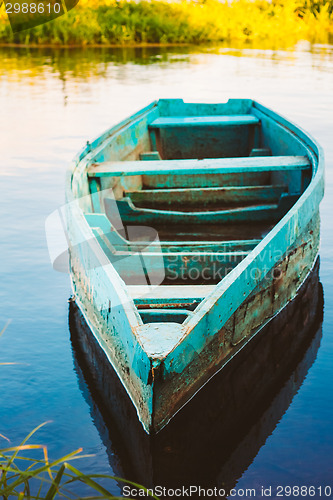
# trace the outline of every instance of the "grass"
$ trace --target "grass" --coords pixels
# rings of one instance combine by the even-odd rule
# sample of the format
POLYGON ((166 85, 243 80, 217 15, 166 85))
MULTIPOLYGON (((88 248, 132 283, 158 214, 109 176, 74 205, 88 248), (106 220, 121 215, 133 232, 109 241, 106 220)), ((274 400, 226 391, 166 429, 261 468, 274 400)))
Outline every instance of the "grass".
MULTIPOLYGON (((100 484, 101 479, 105 482, 122 482, 143 490, 155 500, 160 500, 144 487, 133 482, 109 475, 91 474, 84 474, 71 464, 74 460, 87 458, 82 453, 82 448, 78 449, 58 459, 50 461, 47 448, 44 444, 29 444, 28 442, 37 431, 48 422, 45 422, 37 427, 31 432, 26 437, 18 446, 10 446, 0 449, 0 499, 5 500, 16 498, 20 500, 52 500, 57 498, 80 499, 86 498, 90 500, 99 499, 115 499, 124 497, 117 497, 100 484), (90 494, 86 497, 81 497, 74 493, 78 483, 85 484, 90 494), (36 451, 41 453, 41 458, 35 458, 36 451)), ((0 331, 0 338, 9 325, 10 319, 0 331)), ((10 443, 9 438, 0 433, 0 439, 10 443)), ((14 363, 0 363, 0 365, 6 365, 14 363)))
POLYGON ((173 2, 153 0, 80 0, 78 6, 55 20, 25 31, 12 33, 3 5, 0 17, 0 43, 8 43, 32 45, 102 45, 185 44, 219 43, 227 41, 248 42, 270 40, 283 46, 293 45, 300 40, 308 40, 312 42, 327 43, 333 40, 333 0, 234 0, 229 2, 214 0, 180 0, 173 2))
MULTIPOLYGON (((11 319, 9 319, 4 326, 0 332, 0 338, 3 335, 10 324, 11 323, 11 319)), ((0 366, 3 365, 13 365, 18 363, 12 362, 0 362, 0 366)), ((0 437, 4 437, 1 435, 0 433, 0 437)))
POLYGON ((37 431, 45 424, 41 424, 26 437, 19 446, 8 447, 0 450, 0 497, 4 500, 16 498, 20 500, 52 500, 58 498, 81 499, 85 498, 90 500, 97 499, 111 499, 124 498, 115 496, 97 481, 103 480, 123 482, 145 491, 146 495, 158 500, 160 500, 143 486, 117 477, 97 474, 91 475, 84 474, 71 464, 74 460, 86 458, 81 453, 83 449, 78 449, 59 459, 50 462, 46 446, 38 444, 27 444, 33 435, 37 431), (89 492, 89 496, 82 497, 75 494, 75 487, 78 483, 85 484, 89 492), (37 449, 43 454, 39 460, 31 456, 37 449))

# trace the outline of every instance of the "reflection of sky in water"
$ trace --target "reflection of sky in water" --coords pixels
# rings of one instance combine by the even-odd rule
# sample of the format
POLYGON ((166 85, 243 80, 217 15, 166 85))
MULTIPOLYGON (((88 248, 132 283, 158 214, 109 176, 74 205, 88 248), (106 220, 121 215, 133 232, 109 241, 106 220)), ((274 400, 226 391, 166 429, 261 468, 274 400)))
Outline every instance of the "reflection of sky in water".
POLYGON ((8 318, 14 319, 1 340, 1 361, 19 361, 27 365, 1 367, 1 433, 9 436, 15 443, 37 424, 52 419, 54 423, 39 432, 40 440, 49 444, 52 454, 58 456, 80 446, 87 452, 96 453, 96 457, 87 460, 87 469, 105 473, 110 472, 105 450, 78 387, 73 365, 67 325, 67 299, 70 294, 68 278, 52 271, 49 264, 44 233, 44 219, 63 202, 65 169, 73 156, 86 141, 158 97, 181 97, 188 101, 200 100, 222 102, 231 97, 252 97, 291 119, 313 134, 324 147, 327 161, 326 180, 326 197, 322 205, 322 250, 321 273, 325 294, 325 318, 322 345, 316 362, 288 411, 239 483, 244 487, 249 487, 263 477, 267 478, 265 484, 278 481, 284 484, 313 480, 314 484, 327 484, 331 478, 333 455, 333 439, 331 428, 333 405, 330 387, 333 377, 330 357, 333 347, 333 306, 332 260, 333 236, 331 220, 332 203, 333 129, 333 47, 316 45, 310 52, 306 43, 294 51, 272 51, 244 49, 208 48, 195 51, 187 48, 94 50, 90 49, 79 51, 2 49, 0 62, 1 184, 0 210, 2 223, 0 312, 2 323, 8 318))
POLYGON ((6 144, 15 146, 17 139, 11 132, 14 128, 22 141, 27 142, 16 154, 24 159, 19 165, 25 168, 30 164, 26 161, 29 157, 41 162, 43 148, 48 149, 48 157, 56 152, 58 158, 62 152, 75 151, 82 143, 81 137, 90 138, 111 124, 152 100, 161 97, 182 97, 186 100, 200 100, 223 101, 231 97, 249 96, 277 109, 313 131, 313 119, 329 115, 333 105, 332 78, 333 57, 331 47, 315 46, 312 52, 301 50, 294 52, 270 51, 243 49, 207 49, 197 53, 181 54, 174 48, 157 55, 157 49, 150 50, 119 49, 98 51, 90 49, 86 51, 45 51, 5 50, 0 66, 0 80, 2 101, 2 117, 5 121, 6 144), (47 136, 57 148, 50 148, 46 144, 47 136), (134 58, 137 64, 131 63, 130 57, 134 58), (33 154, 38 149, 39 155, 33 154))

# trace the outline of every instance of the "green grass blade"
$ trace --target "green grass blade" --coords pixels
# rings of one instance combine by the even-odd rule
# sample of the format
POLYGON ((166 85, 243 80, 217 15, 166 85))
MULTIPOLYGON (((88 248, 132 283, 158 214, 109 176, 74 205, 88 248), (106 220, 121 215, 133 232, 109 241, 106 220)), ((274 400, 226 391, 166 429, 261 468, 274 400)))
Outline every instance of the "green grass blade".
POLYGON ((5 325, 0 332, 0 337, 2 336, 8 327, 12 320, 10 318, 6 323, 5 325))
POLYGON ((131 485, 144 492, 156 500, 160 500, 152 492, 143 486, 131 481, 114 476, 98 474, 84 474, 68 462, 79 458, 90 457, 93 455, 79 455, 82 450, 81 448, 51 462, 48 459, 47 447, 44 445, 26 444, 30 437, 38 430, 48 422, 46 422, 33 429, 22 442, 20 446, 11 446, 0 450, 0 497, 3 500, 8 500, 15 497, 16 498, 27 500, 52 500, 59 497, 70 500, 77 498, 78 500, 119 499, 124 497, 113 496, 113 494, 97 482, 96 479, 106 479, 120 482, 131 485), (68 486, 72 487, 75 482, 80 482, 85 484, 100 495, 95 496, 81 497, 68 489, 68 486), (37 449, 42 450, 44 455, 43 460, 30 458, 26 456, 18 456, 19 452, 25 450, 35 450, 37 449), (31 493, 31 480, 39 481, 39 487, 37 495, 31 493), (27 467, 22 471, 17 464, 17 460, 29 463, 23 464, 27 467), (47 489, 46 496, 44 496, 45 489, 47 489), (45 477, 47 472, 50 477, 45 477))
POLYGON ((59 486, 65 470, 65 466, 66 465, 62 464, 54 480, 52 485, 47 494, 45 497, 45 500, 53 500, 55 496, 59 490, 59 486))
POLYGON ((82 473, 77 469, 71 465, 70 464, 66 464, 66 468, 67 468, 73 472, 77 477, 77 479, 83 482, 105 496, 104 498, 114 498, 114 496, 103 487, 96 482, 90 477, 92 476, 88 476, 82 473))
MULTIPOLYGON (((36 433, 39 429, 46 425, 50 421, 47 421, 34 428, 25 438, 21 443, 21 447, 25 445, 25 443, 29 440, 32 435, 36 433)), ((19 451, 19 447, 16 447, 17 449, 9 460, 8 465, 12 465, 11 464, 15 459, 19 451)), ((0 450, 1 453, 4 450, 0 450)))
POLYGON ((2 434, 0 434, 0 437, 4 439, 8 442, 10 442, 10 439, 5 436, 2 434))
MULTIPOLYGON (((116 476, 112 476, 112 478, 116 481, 128 484, 133 486, 137 488, 137 489, 141 489, 148 493, 148 496, 150 496, 156 500, 160 500, 159 497, 156 496, 151 493, 147 488, 142 485, 136 483, 132 481, 121 478, 116 476)), ((94 477, 96 476, 92 476, 90 477, 94 477)), ((102 476, 101 476, 99 477, 104 477, 102 476)))
MULTIPOLYGON (((147 488, 142 485, 139 484, 116 476, 111 476, 99 474, 94 474, 87 476, 86 476, 69 464, 66 466, 76 474, 78 474, 83 477, 87 477, 92 480, 94 480, 91 478, 99 478, 110 479, 127 484, 129 484, 135 487, 144 491, 150 496, 156 500, 160 500, 157 496, 153 495, 147 488)), ((95 484, 99 484, 97 483, 95 482, 95 484)), ((111 497, 114 498, 114 496, 111 497)))
MULTIPOLYGON (((82 449, 77 450, 72 452, 61 458, 56 460, 51 463, 48 462, 43 466, 28 472, 24 471, 21 471, 21 476, 15 482, 11 483, 10 488, 14 489, 21 484, 27 478, 32 479, 30 478, 38 477, 41 473, 51 469, 56 466, 66 461, 67 460, 71 460, 73 456, 77 455, 82 449)), ((6 488, 3 492, 4 494, 8 494, 8 490, 6 488)), ((3 469, 8 470, 11 464, 3 469)))
POLYGON ((37 494, 36 498, 38 499, 40 498, 41 490, 42 492, 43 481, 41 481, 40 484, 37 494))

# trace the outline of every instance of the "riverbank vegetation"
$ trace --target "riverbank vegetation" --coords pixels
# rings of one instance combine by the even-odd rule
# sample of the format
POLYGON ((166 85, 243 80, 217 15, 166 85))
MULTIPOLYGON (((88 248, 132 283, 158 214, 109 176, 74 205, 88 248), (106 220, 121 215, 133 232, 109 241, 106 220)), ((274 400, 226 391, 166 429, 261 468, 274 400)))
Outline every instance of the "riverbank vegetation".
POLYGON ((205 0, 181 0, 173 2, 153 0, 149 1, 121 0, 80 0, 78 5, 66 14, 52 21, 22 32, 12 33, 2 4, 0 18, 0 44, 49 45, 77 45, 82 46, 105 45, 182 44, 195 44, 229 42, 249 42, 271 40, 282 46, 292 45, 301 40, 323 43, 333 42, 333 0, 235 0, 231 1, 205 0))

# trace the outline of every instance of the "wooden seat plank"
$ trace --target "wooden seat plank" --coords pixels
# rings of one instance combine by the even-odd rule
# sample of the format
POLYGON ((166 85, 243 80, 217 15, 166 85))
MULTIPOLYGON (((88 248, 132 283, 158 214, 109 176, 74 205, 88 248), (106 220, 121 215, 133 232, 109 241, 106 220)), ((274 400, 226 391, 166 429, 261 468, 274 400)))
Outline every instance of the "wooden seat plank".
POLYGON ((151 323, 170 322, 183 323, 187 318, 193 314, 191 311, 184 309, 156 309, 146 308, 148 309, 139 310, 140 315, 144 323, 151 323))
POLYGON ((140 160, 142 161, 146 161, 161 160, 161 157, 158 151, 148 151, 150 152, 145 152, 140 154, 140 160))
MULTIPOLYGON (((97 214, 97 213, 90 214, 86 213, 85 217, 88 223, 94 230, 100 229, 109 242, 110 250, 113 248, 116 251, 125 251, 129 249, 134 252, 137 246, 140 251, 146 248, 152 252, 160 249, 164 252, 196 252, 200 251, 221 252, 244 252, 251 251, 256 245, 260 243, 261 239, 257 239, 210 241, 199 240, 191 241, 164 241, 162 240, 156 243, 148 240, 128 240, 123 236, 124 230, 121 235, 112 225, 110 221, 104 213, 97 214)), ((97 231, 97 235, 101 235, 101 231, 97 231)))
POLYGON ((224 158, 196 160, 198 159, 174 160, 131 161, 110 161, 92 164, 88 169, 88 174, 89 178, 110 176, 113 177, 137 175, 147 175, 145 176, 163 175, 216 174, 260 173, 278 171, 298 171, 310 169, 311 164, 309 160, 306 156, 261 156, 259 157, 224 158))
POLYGON ((245 203, 247 204, 256 202, 261 203, 273 202, 278 200, 283 192, 287 191, 287 186, 281 185, 268 185, 264 186, 237 186, 202 188, 182 188, 160 189, 145 189, 134 191, 125 191, 126 196, 130 197, 134 205, 156 208, 159 206, 172 206, 179 205, 191 207, 203 207, 216 204, 223 205, 235 205, 245 203))
POLYGON ((135 207, 129 198, 125 198, 115 203, 113 199, 104 199, 106 213, 111 221, 118 213, 124 223, 137 223, 150 225, 159 224, 184 224, 221 223, 227 224, 241 222, 263 222, 261 221, 273 222, 279 220, 291 207, 296 201, 298 197, 291 195, 282 195, 278 204, 256 205, 224 210, 208 211, 201 211, 186 212, 166 210, 157 210, 145 208, 139 208, 135 207))
POLYGON ((199 127, 216 126, 223 127, 230 126, 253 125, 259 124, 259 119, 252 115, 248 114, 246 115, 231 115, 233 116, 226 115, 204 116, 188 116, 180 117, 176 116, 164 117, 160 117, 154 120, 149 126, 149 128, 154 129, 181 127, 199 127))
POLYGON ((112 246, 101 228, 93 228, 93 232, 105 255, 104 265, 111 263, 115 269, 125 282, 132 285, 146 283, 147 279, 146 272, 150 278, 154 276, 160 276, 160 279, 169 279, 181 281, 187 278, 193 281, 200 278, 207 280, 211 280, 217 277, 221 279, 244 259, 248 255, 249 251, 227 252, 209 252, 205 251, 201 252, 163 252, 161 248, 156 251, 151 252, 149 248, 142 250, 137 248, 118 251, 112 246), (194 270, 195 277, 192 276, 194 270))
POLYGON ((205 298, 210 293, 214 290, 215 285, 197 285, 193 284, 191 285, 161 285, 152 289, 152 287, 148 285, 132 285, 128 286, 129 293, 134 300, 136 304, 145 304, 149 303, 153 304, 162 303, 176 303, 199 302, 205 298))

